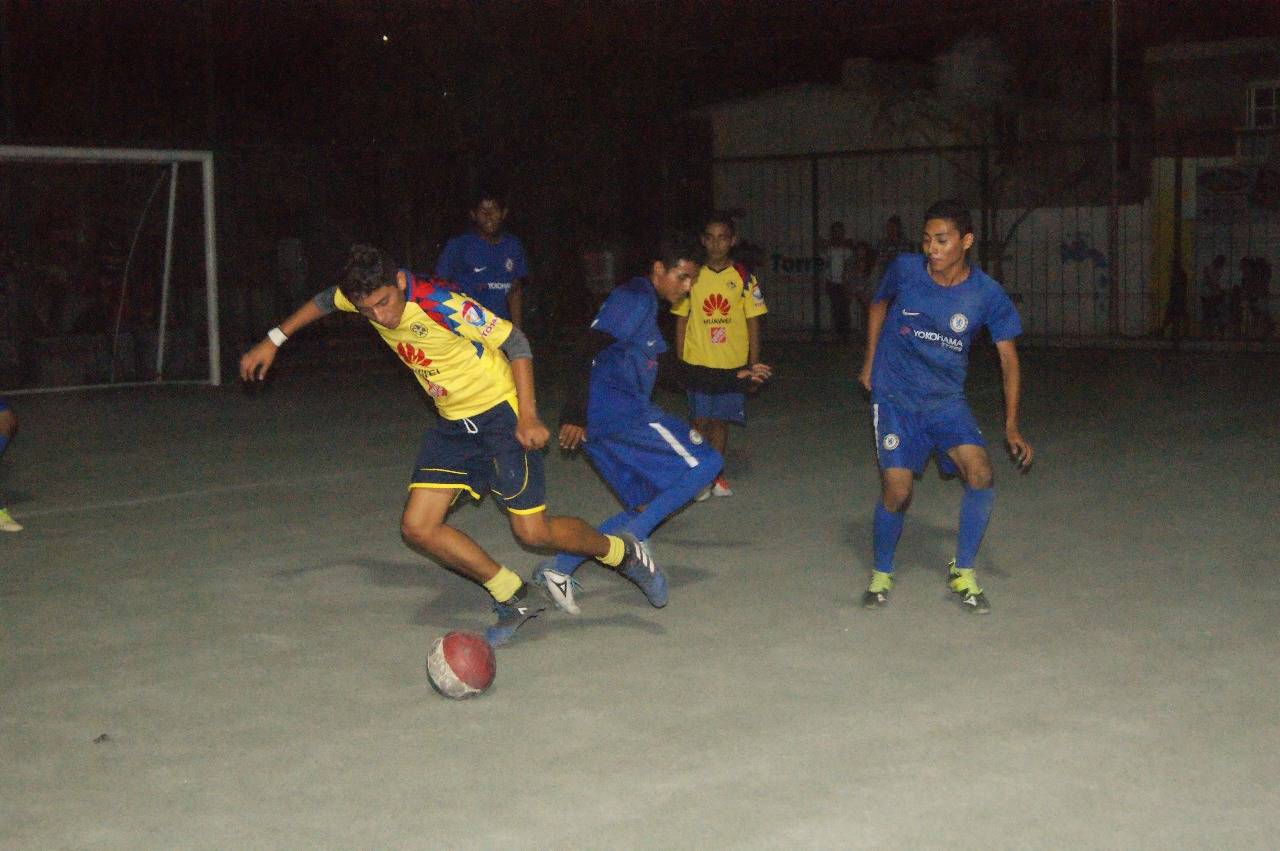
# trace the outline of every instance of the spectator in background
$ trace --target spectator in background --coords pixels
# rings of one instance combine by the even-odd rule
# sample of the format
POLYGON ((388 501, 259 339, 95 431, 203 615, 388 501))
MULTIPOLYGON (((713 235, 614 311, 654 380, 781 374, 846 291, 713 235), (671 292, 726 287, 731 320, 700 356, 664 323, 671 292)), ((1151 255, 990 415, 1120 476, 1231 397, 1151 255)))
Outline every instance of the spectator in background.
POLYGON ((822 248, 823 272, 831 313, 831 328, 843 344, 849 341, 851 330, 851 293, 849 281, 847 277, 853 254, 852 242, 846 238, 843 222, 837 221, 830 224, 829 238, 822 248))
POLYGON ((505 201, 498 193, 482 190, 473 195, 469 216, 475 225, 474 231, 449 239, 437 262, 434 275, 457 284, 468 295, 493 314, 508 320, 519 329, 523 326, 523 288, 529 276, 527 259, 521 240, 503 229, 509 211, 505 201))
POLYGON ((1272 271, 1269 263, 1264 257, 1248 258, 1252 272, 1246 285, 1242 283, 1242 295, 1247 311, 1251 338, 1255 336, 1259 339, 1268 339, 1275 332, 1275 323, 1269 308, 1269 285, 1272 271))
POLYGON ((854 244, 852 259, 846 273, 846 277, 852 298, 859 306, 861 314, 861 327, 865 332, 871 299, 879 280, 877 273, 874 253, 869 243, 861 240, 854 244))
POLYGON ((884 235, 878 244, 875 258, 881 274, 899 254, 918 251, 918 245, 905 238, 902 228, 902 219, 897 215, 893 215, 886 220, 884 228, 884 235))
POLYGON ((1201 320, 1205 335, 1212 338, 1222 339, 1225 333, 1226 323, 1226 292, 1223 279, 1227 260, 1224 255, 1219 254, 1201 272, 1201 320))

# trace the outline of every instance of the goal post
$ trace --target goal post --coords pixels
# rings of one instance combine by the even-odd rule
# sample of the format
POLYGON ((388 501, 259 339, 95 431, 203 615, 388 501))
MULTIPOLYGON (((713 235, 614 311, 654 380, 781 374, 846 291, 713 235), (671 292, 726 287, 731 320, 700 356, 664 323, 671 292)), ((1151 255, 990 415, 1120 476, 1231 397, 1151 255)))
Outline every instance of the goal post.
MULTIPOLYGON (((180 167, 185 175, 191 166, 198 166, 201 197, 199 207, 202 223, 205 330, 207 351, 207 377, 199 382, 218 386, 221 382, 219 330, 216 229, 214 190, 214 161, 212 152, 203 150, 67 147, 0 145, 0 166, 12 163, 54 166, 83 164, 88 165, 167 166, 168 193, 163 232, 163 250, 158 269, 158 303, 151 308, 157 313, 157 323, 153 330, 155 351, 153 381, 165 381, 174 258, 175 220, 179 204, 178 192, 180 167)), ((147 213, 161 184, 158 180, 147 199, 129 240, 129 252, 120 286, 119 307, 121 313, 128 297, 129 269, 147 220, 147 213)), ((84 386, 142 383, 116 380, 116 346, 119 340, 118 313, 112 344, 110 380, 80 382, 84 386)), ((34 390, 65 389, 66 385, 40 386, 34 390)), ((124 240, 124 234, 116 234, 117 239, 124 240)), ((0 389, 6 383, 0 378, 0 389)))

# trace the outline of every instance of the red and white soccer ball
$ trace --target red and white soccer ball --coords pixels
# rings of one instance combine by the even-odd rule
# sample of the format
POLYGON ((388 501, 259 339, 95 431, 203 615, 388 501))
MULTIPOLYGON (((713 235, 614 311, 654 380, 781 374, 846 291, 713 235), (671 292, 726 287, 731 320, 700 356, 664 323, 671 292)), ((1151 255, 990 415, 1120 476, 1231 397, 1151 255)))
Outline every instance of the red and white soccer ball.
POLYGON ((436 640, 427 658, 427 672, 432 686, 443 696, 453 699, 465 699, 480 695, 491 685, 496 673, 496 659, 493 649, 481 634, 465 631, 451 631, 436 640))

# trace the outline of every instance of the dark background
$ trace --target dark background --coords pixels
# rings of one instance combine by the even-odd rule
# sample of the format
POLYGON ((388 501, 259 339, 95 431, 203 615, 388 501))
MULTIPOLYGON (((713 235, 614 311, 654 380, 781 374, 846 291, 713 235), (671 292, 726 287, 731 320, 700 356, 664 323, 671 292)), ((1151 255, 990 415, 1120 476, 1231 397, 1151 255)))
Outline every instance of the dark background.
MULTIPOLYGON (((1013 66, 1015 90, 1042 99, 1102 104, 1110 95, 1110 3, 1103 0, 986 3, 905 0, 858 2, 376 2, 196 0, 189 2, 41 2, 0 0, 5 143, 213 149, 217 156, 225 347, 232 351, 262 333, 263 316, 288 309, 292 295, 276 288, 276 246, 283 237, 299 237, 318 283, 337 266, 351 241, 375 241, 412 267, 429 270, 444 239, 466 226, 464 197, 478 185, 498 187, 512 200, 509 228, 525 240, 541 289, 533 307, 536 333, 557 319, 558 305, 579 288, 581 248, 608 243, 629 257, 667 230, 692 227, 709 204, 710 128, 698 108, 796 82, 837 83, 845 59, 865 55, 885 63, 924 63, 958 39, 976 34, 992 37, 1013 66)), ((1145 104, 1142 50, 1175 41, 1246 37, 1280 33, 1280 4, 1272 2, 1158 2, 1119 0, 1121 106, 1145 104)), ((64 210, 35 212, 6 184, 4 241, 18 247, 55 228, 83 234, 97 214, 68 176, 64 210)), ((136 211, 151 184, 137 175, 128 186, 102 189, 136 211)), ((123 237, 113 236, 92 252, 121 255, 123 237)), ((28 179, 6 170, 5 181, 28 179)))

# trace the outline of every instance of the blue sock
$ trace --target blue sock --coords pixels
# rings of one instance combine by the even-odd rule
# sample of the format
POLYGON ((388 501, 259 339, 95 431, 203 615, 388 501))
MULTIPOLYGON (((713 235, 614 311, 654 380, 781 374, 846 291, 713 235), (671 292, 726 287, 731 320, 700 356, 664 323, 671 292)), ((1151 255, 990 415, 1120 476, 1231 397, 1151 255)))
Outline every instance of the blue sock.
MULTIPOLYGON (((550 568, 568 575, 572 575, 580 565, 589 559, 578 555, 565 553, 559 553, 550 568)), ((597 527, 597 531, 603 534, 610 534, 620 531, 626 531, 627 522, 634 516, 628 512, 624 511, 609 518, 597 527)))
POLYGON ((873 525, 873 546, 875 570, 889 573, 893 572, 893 559, 897 544, 903 529, 905 512, 889 512, 882 502, 876 502, 873 525))
POLYGON ((699 492, 713 481, 722 466, 704 462, 695 467, 691 467, 673 484, 650 500, 646 507, 628 523, 628 530, 641 540, 646 540, 654 530, 668 517, 694 499, 699 492))
POLYGON ((958 568, 971 568, 975 566, 976 556, 991 515, 994 499, 994 488, 972 489, 965 486, 960 511, 959 528, 957 537, 956 564, 958 568))

